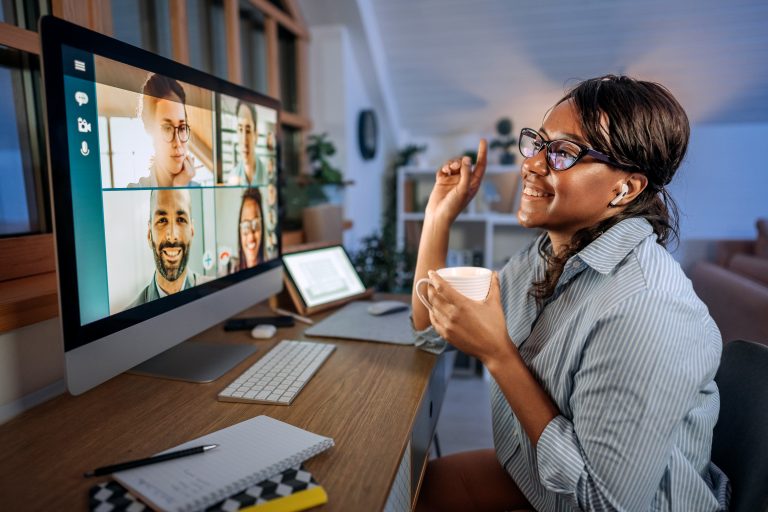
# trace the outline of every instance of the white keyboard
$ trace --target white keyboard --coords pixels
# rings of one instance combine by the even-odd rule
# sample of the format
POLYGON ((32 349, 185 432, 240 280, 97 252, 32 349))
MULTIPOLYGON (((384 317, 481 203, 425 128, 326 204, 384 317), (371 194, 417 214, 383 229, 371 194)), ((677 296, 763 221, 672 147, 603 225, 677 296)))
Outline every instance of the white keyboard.
POLYGON ((284 340, 274 347, 217 395, 220 401, 259 403, 283 405, 289 405, 335 348, 333 344, 304 341, 284 340))

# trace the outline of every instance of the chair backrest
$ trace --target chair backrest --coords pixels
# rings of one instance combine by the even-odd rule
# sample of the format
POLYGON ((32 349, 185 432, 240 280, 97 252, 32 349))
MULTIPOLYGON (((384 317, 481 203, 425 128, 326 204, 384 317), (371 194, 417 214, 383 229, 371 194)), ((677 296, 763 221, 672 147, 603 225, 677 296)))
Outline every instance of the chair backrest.
POLYGON ((724 347, 720 367, 715 378, 721 397, 720 416, 713 433, 712 461, 730 478, 732 488, 730 511, 735 512, 768 511, 768 346, 740 340, 726 343, 724 347))

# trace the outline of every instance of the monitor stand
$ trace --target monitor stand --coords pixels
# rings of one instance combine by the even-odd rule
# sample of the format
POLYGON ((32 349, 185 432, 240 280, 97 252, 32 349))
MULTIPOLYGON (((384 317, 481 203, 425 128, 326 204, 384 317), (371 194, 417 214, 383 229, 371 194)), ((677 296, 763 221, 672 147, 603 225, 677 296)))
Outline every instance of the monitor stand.
POLYGON ((259 350, 255 345, 241 344, 208 343, 193 341, 186 341, 175 346, 140 364, 131 369, 128 373, 200 383, 206 383, 214 381, 247 357, 259 350))

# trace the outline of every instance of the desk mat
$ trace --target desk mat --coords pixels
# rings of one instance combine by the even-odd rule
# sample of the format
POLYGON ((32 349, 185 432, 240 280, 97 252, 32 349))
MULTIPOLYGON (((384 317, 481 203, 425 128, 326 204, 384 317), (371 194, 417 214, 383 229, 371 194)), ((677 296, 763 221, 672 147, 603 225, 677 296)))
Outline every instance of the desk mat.
POLYGON ((355 301, 346 305, 341 309, 305 331, 306 336, 338 338, 408 345, 414 345, 415 334, 411 326, 410 315, 410 308, 397 312, 376 316, 368 313, 367 308, 373 303, 369 301, 355 301))

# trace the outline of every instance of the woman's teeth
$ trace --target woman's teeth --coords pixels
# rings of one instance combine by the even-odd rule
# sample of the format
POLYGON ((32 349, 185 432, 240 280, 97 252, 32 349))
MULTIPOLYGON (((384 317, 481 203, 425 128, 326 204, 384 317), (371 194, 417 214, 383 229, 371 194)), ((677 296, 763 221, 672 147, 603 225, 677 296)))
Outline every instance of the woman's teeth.
POLYGON ((552 196, 553 194, 546 193, 544 192, 538 191, 529 187, 525 187, 523 191, 524 194, 530 196, 537 197, 541 197, 552 196))

